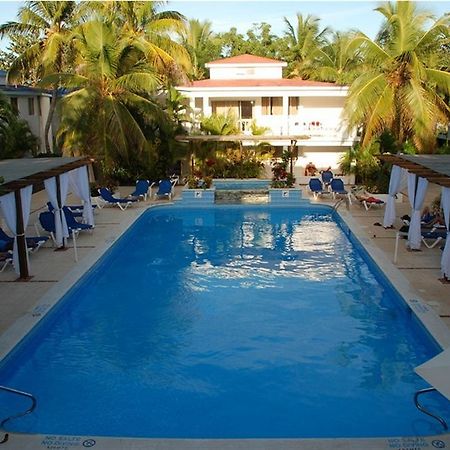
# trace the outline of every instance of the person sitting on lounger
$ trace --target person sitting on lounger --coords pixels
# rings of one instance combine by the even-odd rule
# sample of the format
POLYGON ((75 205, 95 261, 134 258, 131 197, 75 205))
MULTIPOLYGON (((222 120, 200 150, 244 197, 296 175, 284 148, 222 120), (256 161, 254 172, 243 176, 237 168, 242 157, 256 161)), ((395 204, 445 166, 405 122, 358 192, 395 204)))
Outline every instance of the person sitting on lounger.
POLYGON ((315 165, 311 162, 310 162, 306 165, 304 173, 305 176, 314 176, 318 171, 318 170, 315 165))
MULTIPOLYGON (((444 224, 442 214, 440 211, 434 212, 427 206, 425 206, 421 214, 421 227, 428 228, 434 227, 436 226, 440 226, 444 224)), ((409 215, 405 215, 401 217, 402 222, 403 220, 404 225, 409 227, 410 221, 411 219, 409 215)))

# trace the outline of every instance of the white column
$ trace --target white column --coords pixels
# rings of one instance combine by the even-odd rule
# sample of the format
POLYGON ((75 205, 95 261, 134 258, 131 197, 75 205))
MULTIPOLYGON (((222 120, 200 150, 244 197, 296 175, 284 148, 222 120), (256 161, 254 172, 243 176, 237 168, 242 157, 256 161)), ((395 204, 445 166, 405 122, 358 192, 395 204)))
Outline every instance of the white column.
POLYGON ((210 116, 212 113, 212 109, 209 103, 209 97, 207 96, 203 96, 203 112, 204 116, 210 116))
POLYGON ((289 120, 289 96, 287 95, 283 95, 282 106, 282 130, 281 130, 283 135, 289 135, 290 133, 289 120))

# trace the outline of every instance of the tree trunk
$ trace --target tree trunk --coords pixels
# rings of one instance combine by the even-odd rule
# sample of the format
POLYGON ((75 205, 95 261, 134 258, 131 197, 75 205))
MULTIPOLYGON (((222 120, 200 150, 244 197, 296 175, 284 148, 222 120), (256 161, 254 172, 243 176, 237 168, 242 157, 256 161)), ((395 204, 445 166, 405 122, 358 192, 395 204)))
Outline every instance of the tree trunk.
POLYGON ((51 153, 51 148, 49 138, 49 133, 57 103, 57 89, 53 89, 52 92, 52 96, 50 104, 50 106, 47 118, 44 131, 44 138, 46 151, 47 153, 51 153))

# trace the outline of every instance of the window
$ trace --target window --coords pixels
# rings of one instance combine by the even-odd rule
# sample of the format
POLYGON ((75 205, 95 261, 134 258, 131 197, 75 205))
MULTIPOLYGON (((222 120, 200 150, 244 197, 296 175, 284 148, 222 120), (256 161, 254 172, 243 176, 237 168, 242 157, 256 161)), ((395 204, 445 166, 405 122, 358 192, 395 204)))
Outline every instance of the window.
POLYGON ((34 102, 34 98, 28 98, 28 114, 31 116, 35 114, 34 102))
POLYGON ((11 107, 14 113, 17 114, 18 114, 18 98, 16 97, 11 97, 10 100, 11 107))
POLYGON ((299 106, 299 97, 289 97, 289 115, 296 115, 298 114, 299 106))
POLYGON ((262 114, 265 115, 282 115, 283 106, 282 105, 283 100, 282 97, 262 97, 262 114))
POLYGON ((201 97, 196 97, 195 100, 195 108, 198 110, 203 111, 203 98, 201 97))

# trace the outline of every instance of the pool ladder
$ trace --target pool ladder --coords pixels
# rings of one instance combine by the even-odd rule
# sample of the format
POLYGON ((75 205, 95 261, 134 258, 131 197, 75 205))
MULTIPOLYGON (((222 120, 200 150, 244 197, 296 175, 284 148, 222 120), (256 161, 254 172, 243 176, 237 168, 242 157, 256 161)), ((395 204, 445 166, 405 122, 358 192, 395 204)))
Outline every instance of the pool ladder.
POLYGON ((422 412, 432 417, 441 423, 441 424, 445 430, 449 430, 447 424, 443 418, 437 415, 432 413, 426 409, 419 403, 418 398, 421 394, 427 393, 430 392, 437 391, 435 387, 432 387, 428 388, 422 389, 416 392, 414 396, 414 402, 416 407, 422 412))
MULTIPOLYGON (((30 399, 32 403, 30 407, 25 411, 8 417, 0 422, 0 430, 4 429, 4 424, 10 420, 24 416, 33 412, 37 405, 37 400, 32 394, 11 388, 4 386, 0 385, 0 390, 13 394, 25 397, 30 399)), ((6 443, 9 439, 9 435, 7 432, 0 441, 0 444, 6 443)))

